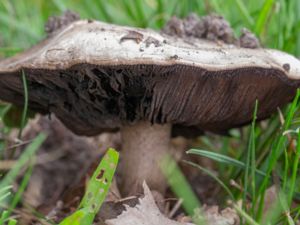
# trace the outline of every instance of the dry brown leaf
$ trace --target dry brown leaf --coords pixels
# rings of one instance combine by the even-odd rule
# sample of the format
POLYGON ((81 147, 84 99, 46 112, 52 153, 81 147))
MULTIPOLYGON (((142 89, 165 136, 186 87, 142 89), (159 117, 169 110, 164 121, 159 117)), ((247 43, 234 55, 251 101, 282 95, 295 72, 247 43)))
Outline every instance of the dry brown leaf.
POLYGON ((108 225, 132 225, 136 224, 143 225, 156 225, 160 224, 167 225, 193 225, 190 223, 180 223, 169 219, 161 213, 156 205, 153 197, 150 190, 146 184, 146 183, 143 184, 144 192, 144 197, 139 199, 139 204, 138 204, 134 207, 130 207, 126 205, 126 210, 120 215, 116 218, 115 219, 107 220, 106 223, 108 225))
MULTIPOLYGON (((160 211, 155 203, 154 199, 150 190, 144 181, 143 187, 144 189, 144 197, 139 199, 139 203, 134 207, 130 207, 125 205, 126 210, 120 215, 116 218, 105 221, 107 225, 137 225, 135 224, 144 225, 194 225, 193 223, 189 223, 179 222, 172 220, 163 215, 160 211)), ((219 213, 218 207, 204 207, 204 215, 206 219, 208 225, 239 225, 239 219, 237 215, 233 210, 228 208, 224 210, 219 213)))

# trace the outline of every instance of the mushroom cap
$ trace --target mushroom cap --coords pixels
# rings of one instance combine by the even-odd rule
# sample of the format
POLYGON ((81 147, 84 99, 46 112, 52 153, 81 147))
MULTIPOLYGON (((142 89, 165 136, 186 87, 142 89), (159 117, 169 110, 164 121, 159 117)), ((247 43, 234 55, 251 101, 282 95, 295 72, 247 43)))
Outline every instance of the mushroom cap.
POLYGON ((251 122, 256 98, 259 103, 257 118, 262 119, 266 118, 279 107, 291 101, 300 83, 300 61, 291 55, 275 50, 242 48, 230 45, 192 38, 178 38, 160 34, 151 30, 120 26, 95 21, 81 20, 71 24, 32 48, 16 56, 0 61, 0 99, 23 106, 22 70, 25 72, 29 93, 29 108, 44 113, 52 112, 69 128, 75 133, 83 135, 94 135, 104 131, 116 130, 125 124, 130 124, 140 120, 146 120, 156 123, 173 123, 177 131, 183 130, 185 136, 200 130, 219 132, 251 122))

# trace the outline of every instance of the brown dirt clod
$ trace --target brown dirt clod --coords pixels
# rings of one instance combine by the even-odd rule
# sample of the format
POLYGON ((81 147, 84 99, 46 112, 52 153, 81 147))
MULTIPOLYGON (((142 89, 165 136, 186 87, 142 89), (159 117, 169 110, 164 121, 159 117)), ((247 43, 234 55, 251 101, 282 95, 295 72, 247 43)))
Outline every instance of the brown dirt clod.
POLYGON ((70 24, 75 21, 79 20, 80 18, 79 14, 76 13, 70 10, 66 10, 61 16, 53 16, 49 18, 45 25, 45 32, 50 36, 58 30, 70 24))
POLYGON ((241 47, 246 48, 258 48, 260 47, 260 43, 257 37, 251 32, 248 29, 244 28, 242 29, 242 33, 239 39, 240 45, 241 47))
POLYGON ((212 14, 212 15, 205 16, 200 18, 194 13, 190 13, 186 18, 182 19, 176 18, 178 17, 173 16, 162 30, 163 33, 170 35, 182 37, 191 37, 202 38, 207 39, 213 41, 222 41, 226 43, 234 43, 235 40, 234 33, 228 22, 221 16, 212 14))
POLYGON ((183 37, 185 35, 185 31, 183 21, 175 16, 173 16, 167 23, 165 26, 162 30, 163 33, 173 36, 183 37))
POLYGON ((219 15, 213 14, 201 17, 194 13, 190 13, 186 18, 181 19, 174 16, 170 19, 162 30, 162 33, 173 36, 177 36, 183 38, 191 37, 198 38, 206 39, 212 41, 221 41, 228 44, 234 44, 246 48, 260 48, 260 43, 257 37, 253 33, 246 29, 247 28, 242 29, 242 33, 238 41, 235 36, 233 30, 230 25, 228 21, 225 20, 225 18, 219 15))

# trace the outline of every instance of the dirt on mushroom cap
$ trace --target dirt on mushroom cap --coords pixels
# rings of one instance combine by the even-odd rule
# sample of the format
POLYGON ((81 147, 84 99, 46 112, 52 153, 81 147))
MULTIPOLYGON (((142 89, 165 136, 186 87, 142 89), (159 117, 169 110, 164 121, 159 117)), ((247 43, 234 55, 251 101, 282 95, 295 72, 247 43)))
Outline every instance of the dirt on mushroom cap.
POLYGON ((248 30, 244 28, 240 37, 237 39, 228 21, 225 20, 224 17, 214 14, 209 15, 200 17, 194 13, 190 13, 186 18, 181 19, 175 16, 170 19, 162 30, 162 32, 173 36, 177 36, 183 38, 194 37, 203 39, 207 39, 211 41, 221 41, 228 44, 233 44, 241 47, 248 48, 259 48, 260 44, 258 38, 252 33, 248 30))
POLYGON ((49 18, 45 25, 45 31, 48 35, 49 36, 54 35, 52 34, 56 31, 65 27, 71 23, 80 19, 80 15, 70 10, 66 10, 61 16, 53 16, 49 18))

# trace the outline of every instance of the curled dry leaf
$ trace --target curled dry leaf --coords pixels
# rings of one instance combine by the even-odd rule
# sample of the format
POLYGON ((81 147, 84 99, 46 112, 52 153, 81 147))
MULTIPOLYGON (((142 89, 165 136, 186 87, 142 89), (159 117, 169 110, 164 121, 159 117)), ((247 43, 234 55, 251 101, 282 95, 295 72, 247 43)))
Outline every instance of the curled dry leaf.
POLYGON ((273 207, 275 203, 276 203, 278 199, 278 195, 279 193, 275 185, 274 185, 270 187, 266 190, 264 201, 264 207, 263 211, 265 215, 269 210, 272 210, 272 205, 273 207))
POLYGON ((205 207, 204 208, 204 214, 207 220, 208 224, 209 225, 236 225, 240 224, 240 220, 239 217, 235 211, 231 208, 226 208, 220 211, 218 206, 213 206, 209 207, 207 206, 205 207))
MULTIPOLYGON (((144 189, 144 197, 139 199, 139 203, 134 207, 132 207, 125 205, 125 211, 120 215, 117 218, 106 220, 106 225, 131 225, 135 224, 146 225, 155 225, 159 224, 168 225, 194 225, 193 223, 179 222, 170 219, 163 215, 160 211, 155 203, 154 199, 150 190, 144 181, 143 187, 144 189)), ((235 212, 231 209, 227 208, 219 213, 218 207, 207 207, 203 209, 204 213, 204 217, 206 218, 207 225, 235 225, 239 224, 239 218, 235 212)))
POLYGON ((193 225, 190 223, 180 223, 169 219, 164 215, 162 214, 157 206, 150 190, 146 184, 146 183, 143 184, 144 192, 144 197, 139 199, 139 203, 134 207, 125 206, 125 211, 120 215, 117 218, 108 220, 106 222, 107 225, 131 225, 135 224, 148 225, 155 225, 159 224, 170 225, 193 225))

